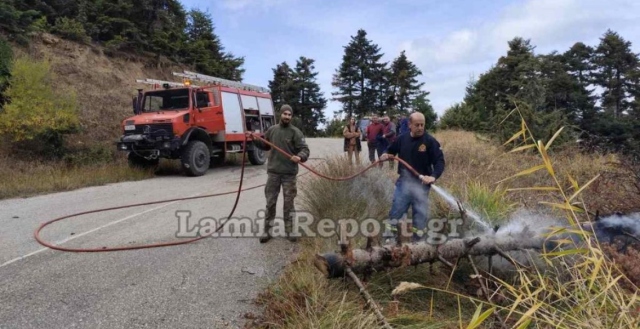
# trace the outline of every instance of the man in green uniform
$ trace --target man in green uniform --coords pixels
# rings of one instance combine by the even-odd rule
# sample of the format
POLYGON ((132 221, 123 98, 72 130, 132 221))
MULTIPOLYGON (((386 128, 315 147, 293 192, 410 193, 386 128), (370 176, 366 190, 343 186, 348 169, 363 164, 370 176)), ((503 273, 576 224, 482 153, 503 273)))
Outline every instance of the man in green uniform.
MULTIPOLYGON (((279 148, 292 155, 290 158, 284 155, 275 149, 270 152, 267 169, 268 177, 265 190, 267 212, 264 225, 265 235, 260 238, 260 242, 264 243, 270 240, 272 236, 271 230, 276 214, 276 205, 281 186, 283 190, 284 203, 283 208, 283 216, 287 238, 293 242, 297 242, 297 237, 291 235, 292 225, 292 217, 295 211, 294 200, 297 194, 297 178, 299 162, 305 163, 309 157, 310 152, 304 136, 301 130, 291 124, 293 112, 291 106, 284 104, 280 109, 280 123, 270 127, 265 134, 265 139, 279 148)), ((251 133, 247 132, 246 136, 253 141, 256 146, 266 151, 271 150, 271 146, 258 139, 253 139, 251 133)))

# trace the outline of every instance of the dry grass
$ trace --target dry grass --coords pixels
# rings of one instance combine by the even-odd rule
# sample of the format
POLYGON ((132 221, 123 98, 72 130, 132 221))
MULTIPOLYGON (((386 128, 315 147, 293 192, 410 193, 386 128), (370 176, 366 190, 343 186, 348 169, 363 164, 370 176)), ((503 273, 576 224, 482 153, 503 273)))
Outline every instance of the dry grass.
POLYGON ((27 55, 33 58, 41 59, 46 58, 50 59, 59 86, 75 90, 80 109, 80 118, 83 131, 75 137, 79 140, 111 142, 120 136, 120 123, 126 118, 133 115, 131 105, 131 99, 137 93, 136 88, 146 88, 150 86, 137 84, 136 79, 152 78, 164 80, 173 80, 172 72, 184 70, 183 66, 171 65, 164 67, 156 66, 153 58, 140 56, 126 56, 110 57, 105 54, 102 47, 82 44, 45 34, 39 37, 35 37, 28 48, 12 45, 16 55, 27 55))
MULTIPOLYGON (((326 251, 329 246, 323 240, 304 240, 303 249, 296 262, 286 268, 284 272, 270 288, 260 294, 256 301, 260 305, 264 306, 265 310, 260 317, 246 326, 254 328, 378 328, 379 324, 372 312, 368 311, 364 305, 356 287, 351 282, 339 280, 329 281, 318 271, 313 266, 315 254, 326 251)), ((383 310, 393 328, 457 328, 457 298, 443 293, 419 291, 405 294, 399 298, 401 308, 394 313, 390 305, 393 301, 391 294, 395 284, 407 280, 428 285, 440 286, 448 280, 449 272, 434 265, 434 272, 430 273, 428 266, 420 266, 415 269, 391 271, 387 274, 374 275, 367 284, 369 291, 383 310)), ((472 304, 467 301, 460 301, 464 306, 472 311, 463 310, 463 316, 470 319, 473 314, 472 304)), ((464 289, 458 285, 457 289, 464 289)))
MULTIPOLYGON (((0 199, 27 197, 44 194, 72 190, 85 187, 128 181, 136 181, 161 176, 183 175, 180 160, 174 160, 162 159, 157 167, 148 169, 130 168, 123 154, 110 155, 103 159, 91 162, 90 154, 79 153, 79 156, 72 159, 79 159, 84 162, 77 164, 70 164, 66 160, 52 161, 20 160, 13 157, 0 156, 0 178, 0 199)), ((242 158, 236 154, 230 154, 224 164, 233 165, 238 165, 242 158)))
MULTIPOLYGON (((423 265, 413 268, 400 268, 387 273, 375 273, 368 281, 367 289, 384 311, 390 323, 396 328, 460 328, 473 321, 475 311, 485 312, 489 306, 500 312, 510 328, 526 323, 535 328, 570 328, 587 326, 590 319, 594 320, 594 328, 636 323, 631 315, 638 300, 620 285, 612 284, 620 273, 633 274, 636 268, 629 259, 618 256, 617 261, 624 264, 620 270, 606 260, 597 245, 588 245, 585 254, 549 255, 545 258, 552 265, 547 273, 516 271, 516 276, 505 280, 494 276, 493 283, 502 287, 499 302, 487 303, 476 294, 479 287, 476 280, 469 280, 470 268, 462 261, 453 273, 447 267, 423 265), (391 291, 401 282, 417 282, 422 288, 406 292, 398 297, 397 312, 392 305, 391 291)), ((638 193, 632 188, 638 183, 630 170, 614 165, 619 160, 613 156, 580 154, 571 149, 557 150, 548 159, 556 176, 550 176, 545 169, 496 184, 515 174, 544 162, 538 153, 508 153, 469 132, 444 131, 436 134, 442 145, 447 161, 447 169, 439 184, 481 214, 498 223, 520 207, 541 208, 539 201, 556 202, 577 190, 572 182, 578 182, 580 186, 600 174, 600 179, 593 182, 574 200, 590 211, 633 211, 639 208, 638 193), (563 190, 555 193, 512 189, 555 185, 563 190), (605 196, 600 189, 604 185, 609 189, 605 196), (616 175, 618 180, 606 181, 616 175)), ((340 280, 328 281, 313 266, 313 254, 339 250, 337 238, 305 240, 301 258, 287 269, 285 274, 262 294, 258 301, 266 309, 259 328, 378 328, 373 313, 366 308, 354 285, 340 280)), ((353 181, 339 182, 315 178, 306 180, 300 188, 300 202, 317 218, 343 219, 386 218, 391 202, 395 172, 373 169, 353 181)), ((331 176, 348 176, 358 169, 350 167, 339 159, 331 159, 320 171, 331 176)), ((456 212, 432 193, 430 199, 436 205, 431 208, 431 216, 455 216, 456 212)), ((496 318, 489 316, 478 326, 487 328, 497 327, 496 318)), ((582 220, 588 216, 575 210, 566 222, 582 220)), ((354 238, 354 248, 362 248, 365 244, 363 238, 354 238)), ((555 211, 557 218, 568 216, 565 211, 555 211)))
POLYGON ((619 246, 606 244, 603 243, 603 250, 607 257, 617 264, 621 274, 625 274, 631 282, 624 280, 620 284, 631 291, 636 290, 640 287, 640 263, 637 262, 640 258, 640 248, 631 245, 626 252, 621 252, 618 250, 619 246))
MULTIPOLYGON (((480 136, 465 131, 442 131, 436 135, 442 146, 447 162, 446 172, 438 183, 464 199, 470 187, 478 187, 495 193, 498 198, 502 198, 508 204, 515 204, 519 207, 535 208, 540 201, 556 201, 560 194, 546 191, 533 191, 529 190, 504 192, 508 189, 554 186, 554 179, 541 171, 501 183, 503 179, 543 162, 537 154, 520 152, 508 153, 503 149, 487 142, 480 136)), ((550 151, 552 163, 557 169, 556 176, 563 188, 570 189, 572 185, 570 177, 579 182, 586 182, 597 175, 601 175, 599 179, 582 192, 581 196, 588 211, 593 215, 598 210, 603 213, 640 211, 640 191, 636 186, 638 179, 634 174, 635 168, 620 166, 624 161, 615 155, 581 154, 574 148, 566 147, 557 151, 552 147, 550 151)))
POLYGON ((100 185, 124 181, 142 180, 154 176, 153 171, 130 170, 125 160, 95 165, 79 166, 70 167, 63 163, 54 163, 48 162, 44 163, 20 161, 14 159, 0 158, 0 174, 3 178, 0 182, 0 199, 32 196, 47 193, 71 190, 84 187, 100 185))

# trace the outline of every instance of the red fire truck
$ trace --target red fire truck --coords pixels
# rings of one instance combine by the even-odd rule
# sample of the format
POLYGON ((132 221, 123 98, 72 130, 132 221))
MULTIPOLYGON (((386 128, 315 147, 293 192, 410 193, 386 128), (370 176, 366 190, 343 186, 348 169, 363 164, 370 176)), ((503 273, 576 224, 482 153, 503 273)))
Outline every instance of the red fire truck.
MULTIPOLYGON (((243 143, 245 139, 245 132, 250 131, 263 136, 267 129, 275 123, 274 108, 270 93, 266 88, 187 71, 172 74, 183 79, 183 83, 151 79, 137 80, 137 82, 152 85, 152 90, 138 89, 138 95, 133 98, 133 116, 122 121, 122 135, 117 144, 118 150, 128 152, 129 164, 138 167, 156 166, 160 158, 179 159, 186 174, 190 176, 200 176, 205 174, 211 164, 221 164, 225 159, 227 153, 243 153, 243 143), (192 82, 203 82, 201 87, 192 82)), ((246 150, 249 161, 255 165, 265 164, 266 158, 265 152, 247 141, 246 150)))

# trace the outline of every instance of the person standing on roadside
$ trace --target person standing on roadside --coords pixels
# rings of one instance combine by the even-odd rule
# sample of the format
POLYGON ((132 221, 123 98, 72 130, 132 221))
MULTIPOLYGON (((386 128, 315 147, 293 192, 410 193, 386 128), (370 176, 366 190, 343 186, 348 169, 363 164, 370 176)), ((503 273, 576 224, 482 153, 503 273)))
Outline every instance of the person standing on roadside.
POLYGON ((406 162, 420 174, 417 178, 403 163, 398 163, 398 171, 399 177, 396 182, 392 205, 389 215, 390 224, 397 229, 397 222, 412 206, 412 227, 418 231, 413 234, 413 241, 422 240, 426 235, 426 230, 429 213, 429 194, 431 186, 443 173, 445 168, 445 159, 439 142, 432 136, 425 131, 425 116, 418 111, 409 116, 409 124, 410 132, 399 136, 380 158, 383 161, 388 159, 390 155, 396 156, 406 162))
MULTIPOLYGON (((295 210, 294 201, 297 194, 297 176, 299 169, 298 163, 304 163, 309 159, 310 151, 302 131, 298 128, 291 124, 293 113, 292 107, 286 104, 280 107, 280 122, 267 130, 264 139, 293 156, 288 158, 276 150, 270 152, 267 169, 268 179, 265 187, 266 207, 266 217, 264 223, 264 234, 260 239, 261 244, 269 241, 272 237, 271 229, 275 220, 277 200, 282 186, 284 200, 283 209, 283 216, 287 238, 292 242, 297 242, 296 234, 292 234, 292 223, 295 210)), ((258 139, 253 139, 252 133, 246 132, 247 138, 252 139, 255 146, 266 151, 271 150, 271 146, 258 139)))
POLYGON ((361 144, 360 137, 361 133, 360 128, 356 125, 356 121, 354 117, 350 117, 347 125, 343 128, 344 144, 344 152, 346 152, 351 165, 353 165, 353 157, 355 154, 356 164, 360 166, 360 160, 361 144))
MULTIPOLYGON (((369 159, 372 164, 376 161, 376 151, 379 159, 384 149, 380 150, 379 145, 384 142, 384 138, 382 136, 384 127, 379 121, 378 115, 374 114, 372 117, 372 121, 367 128, 366 132, 368 149, 369 153, 369 159)), ((382 168, 382 162, 378 165, 382 168)))

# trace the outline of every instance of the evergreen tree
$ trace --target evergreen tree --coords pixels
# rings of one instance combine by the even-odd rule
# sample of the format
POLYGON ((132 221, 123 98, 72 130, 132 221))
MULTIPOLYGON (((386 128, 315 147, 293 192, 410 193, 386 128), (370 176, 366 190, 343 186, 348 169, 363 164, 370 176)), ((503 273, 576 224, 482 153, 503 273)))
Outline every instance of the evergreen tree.
POLYGON ((393 92, 391 88, 391 81, 392 77, 391 72, 387 67, 388 63, 385 62, 379 63, 373 71, 372 77, 370 81, 370 85, 373 99, 372 112, 381 114, 384 113, 391 115, 395 114, 395 105, 390 100, 393 96, 393 92))
POLYGON ((592 126, 595 119, 597 110, 595 104, 596 97, 593 94, 593 90, 590 86, 593 80, 591 73, 593 70, 592 58, 594 49, 581 42, 577 42, 568 50, 562 55, 566 72, 574 78, 576 82, 575 88, 572 92, 572 97, 575 101, 575 115, 574 119, 576 124, 583 130, 588 130, 592 126))
POLYGON ((283 104, 287 104, 291 105, 297 103, 297 90, 294 77, 294 72, 286 62, 277 65, 276 68, 272 69, 273 73, 273 79, 268 82, 268 86, 274 103, 275 109, 278 110, 283 104))
POLYGON ((306 136, 315 136, 320 132, 318 125, 326 123, 326 119, 323 111, 326 108, 327 100, 320 91, 320 87, 316 80, 319 72, 315 72, 315 60, 302 56, 296 62, 296 66, 294 70, 285 62, 280 63, 273 70, 273 78, 268 84, 275 107, 278 108, 284 104, 289 104, 293 109, 295 114, 293 123, 300 128, 306 136))
MULTIPOLYGON (((478 91, 481 85, 473 76, 467 83, 464 99, 461 104, 456 104, 445 111, 441 120, 448 123, 442 125, 443 128, 448 126, 465 129, 471 131, 487 131, 489 126, 491 125, 489 121, 489 111, 486 105, 486 101, 481 92, 478 91), (456 113, 461 113, 463 109, 466 117, 465 121, 468 123, 455 123, 456 113), (449 110, 453 112, 452 114, 448 115, 449 110)), ((480 76, 484 78, 484 74, 480 76)))
POLYGON ((301 123, 300 127, 304 134, 308 136, 315 136, 319 131, 318 126, 326 122, 323 110, 325 109, 327 101, 324 97, 316 80, 319 72, 315 72, 314 60, 306 57, 300 57, 297 61, 294 76, 294 83, 297 93, 298 98, 296 104, 292 104, 296 113, 296 117, 300 119, 301 123))
POLYGON ((391 79, 390 84, 394 94, 397 98, 398 106, 398 110, 406 115, 407 109, 418 96, 421 95, 421 89, 424 85, 424 83, 419 83, 417 79, 422 73, 417 67, 417 66, 408 60, 404 51, 402 51, 400 55, 391 63, 391 79))
POLYGON ((636 124, 640 125, 640 67, 635 68, 629 75, 631 82, 631 87, 629 91, 632 96, 634 100, 631 102, 630 107, 629 113, 632 120, 636 122, 636 124))
MULTIPOLYGON (((456 113, 472 112, 480 123, 471 125, 467 120, 463 125, 477 127, 481 131, 489 134, 503 142, 520 129, 520 117, 512 113, 517 108, 528 123, 535 137, 539 139, 549 139, 559 127, 567 123, 567 108, 572 108, 572 100, 567 96, 574 86, 571 78, 565 71, 556 55, 544 56, 537 56, 533 53, 534 48, 529 41, 521 38, 515 38, 509 42, 509 49, 506 55, 500 58, 495 66, 480 77, 473 87, 468 87, 465 99, 465 107, 455 108, 456 113)), ((447 116, 447 121, 450 126, 453 118, 457 117, 452 115, 447 116)))
POLYGON ((10 38, 24 43, 26 40, 26 34, 32 30, 32 24, 43 14, 29 5, 24 0, 2 0, 0 3, 0 30, 7 32, 10 38))
POLYGON ((618 118, 631 108, 629 98, 633 88, 633 84, 630 77, 637 68, 639 62, 638 55, 631 52, 631 43, 625 40, 615 32, 608 30, 601 39, 600 43, 595 50, 594 59, 595 72, 593 73, 594 77, 594 83, 604 89, 601 98, 601 107, 614 118, 618 118))
POLYGON ((333 84, 339 91, 334 93, 335 99, 343 103, 343 110, 340 112, 345 112, 349 115, 363 115, 373 111, 382 114, 385 108, 380 105, 382 99, 386 99, 387 91, 385 88, 385 71, 386 63, 381 63, 380 60, 383 55, 380 51, 380 47, 368 39, 366 31, 360 29, 345 48, 342 62, 334 77, 333 84))
POLYGON ((105 46, 107 53, 113 55, 116 51, 153 53, 160 64, 160 57, 165 56, 177 62, 192 65, 192 70, 233 80, 242 81, 244 58, 226 52, 214 31, 211 15, 199 10, 191 10, 188 14, 179 0, 11 0, 0 1, 0 29, 19 41, 28 42, 28 32, 35 31, 51 32, 67 39, 83 42, 93 41, 105 46))
POLYGON ((338 92, 332 92, 332 100, 340 102, 343 104, 343 109, 337 112, 341 113, 345 113, 349 116, 351 116, 355 113, 358 102, 358 97, 356 87, 356 74, 357 70, 353 62, 354 61, 350 53, 345 52, 343 56, 343 60, 340 66, 333 75, 332 82, 332 87, 340 89, 338 92))
MULTIPOLYGON (((578 42, 563 53, 553 52, 540 55, 533 54, 534 48, 527 39, 515 38, 509 42, 509 50, 486 72, 480 75, 478 80, 468 84, 464 101, 446 110, 441 120, 441 128, 460 128, 487 133, 503 141, 520 129, 520 117, 513 112, 517 108, 526 120, 536 139, 547 140, 562 126, 578 126, 585 134, 580 137, 589 145, 601 147, 610 151, 640 152, 640 145, 637 141, 640 136, 640 109, 640 55, 631 52, 631 43, 609 29, 595 48, 578 42), (603 90, 602 94, 595 93, 595 88, 603 90)), ((573 138, 572 129, 567 129, 555 140, 554 146, 573 138)))
POLYGON ((540 75, 546 94, 546 100, 543 106, 546 112, 557 111, 561 111, 570 122, 577 122, 579 112, 578 101, 576 97, 581 86, 579 82, 575 77, 568 73, 563 60, 563 56, 553 52, 551 54, 545 55, 540 55, 537 57, 540 65, 540 75))
POLYGON ((180 2, 173 0, 146 0, 139 3, 140 12, 139 15, 145 18, 143 27, 146 37, 150 42, 150 48, 157 56, 164 55, 177 61, 181 60, 179 54, 181 50, 185 48, 187 23, 187 13, 180 2))
POLYGON ((244 61, 244 57, 235 57, 231 54, 223 53, 224 50, 218 37, 214 32, 214 28, 209 14, 199 10, 194 9, 189 12, 189 18, 186 30, 187 35, 186 54, 185 56, 195 69, 201 73, 215 76, 227 79, 241 81, 244 70, 240 68, 244 61))

